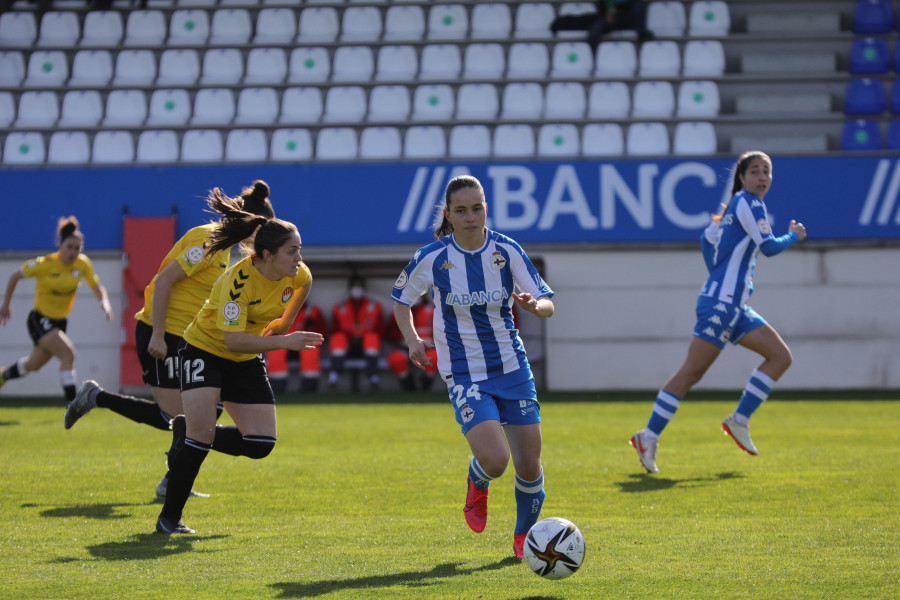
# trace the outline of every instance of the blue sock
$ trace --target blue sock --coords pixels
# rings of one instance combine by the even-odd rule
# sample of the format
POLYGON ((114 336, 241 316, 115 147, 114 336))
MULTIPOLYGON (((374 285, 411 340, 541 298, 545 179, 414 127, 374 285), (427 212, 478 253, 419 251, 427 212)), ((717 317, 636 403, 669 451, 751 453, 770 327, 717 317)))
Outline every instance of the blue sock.
POLYGON ((648 422, 647 429, 658 437, 671 420, 680 405, 681 399, 663 390, 660 390, 657 397, 651 416, 648 422))
POLYGON ((486 489, 493 478, 487 475, 474 456, 471 460, 469 470, 469 477, 477 488, 482 489, 486 489))
POLYGON ((524 480, 517 475, 515 479, 515 495, 517 511, 516 523, 514 531, 515 534, 525 534, 537 522, 545 497, 543 472, 536 481, 529 482, 524 480))
POLYGON ((735 412, 739 415, 749 420, 750 416, 756 411, 769 396, 775 383, 773 379, 758 370, 754 370, 746 387, 745 388, 740 401, 735 412))

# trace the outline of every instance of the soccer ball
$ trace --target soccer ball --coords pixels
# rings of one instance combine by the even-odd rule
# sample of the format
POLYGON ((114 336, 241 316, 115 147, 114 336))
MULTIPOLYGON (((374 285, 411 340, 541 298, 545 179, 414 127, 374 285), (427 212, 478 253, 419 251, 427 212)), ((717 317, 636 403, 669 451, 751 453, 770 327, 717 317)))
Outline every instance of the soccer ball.
POLYGON ((537 522, 527 533, 523 549, 525 562, 536 574, 549 579, 563 579, 573 574, 582 564, 585 552, 585 544, 583 535, 576 525, 564 518, 550 517, 537 522))

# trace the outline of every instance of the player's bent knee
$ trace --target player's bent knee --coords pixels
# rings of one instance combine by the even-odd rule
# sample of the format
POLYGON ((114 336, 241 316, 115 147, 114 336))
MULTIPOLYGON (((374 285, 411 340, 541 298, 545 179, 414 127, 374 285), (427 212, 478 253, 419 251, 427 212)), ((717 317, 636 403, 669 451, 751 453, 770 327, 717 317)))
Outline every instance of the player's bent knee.
POLYGON ((261 459, 266 457, 273 451, 277 438, 268 436, 243 436, 245 444, 245 450, 244 455, 252 459, 261 459))

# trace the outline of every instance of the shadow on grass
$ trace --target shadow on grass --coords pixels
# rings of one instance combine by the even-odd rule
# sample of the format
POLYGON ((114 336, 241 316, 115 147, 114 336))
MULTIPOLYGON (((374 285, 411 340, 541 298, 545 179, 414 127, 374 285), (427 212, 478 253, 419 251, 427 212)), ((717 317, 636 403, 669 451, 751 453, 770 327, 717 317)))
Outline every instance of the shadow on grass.
MULTIPOLYGON (((67 506, 62 506, 44 509, 40 512, 40 516, 51 518, 83 518, 103 520, 108 520, 128 518, 132 516, 130 513, 122 513, 118 512, 119 509, 128 507, 147 506, 147 503, 101 503, 97 504, 82 504, 67 506)), ((40 505, 27 503, 22 505, 22 508, 32 508, 37 507, 40 505)))
MULTIPOLYGON (((96 561, 104 561, 153 560, 173 555, 189 552, 214 552, 218 550, 208 550, 196 547, 203 542, 229 537, 225 535, 194 536, 184 535, 165 535, 157 533, 141 533, 133 536, 123 541, 108 542, 87 546, 86 549, 96 561)), ((84 562, 84 558, 60 557, 50 562, 63 564, 74 562, 84 562)))
POLYGON ((5 426, 17 426, 21 424, 21 422, 19 421, 0 421, 0 427, 5 426))
MULTIPOLYGON (((400 585, 411 587, 424 587, 440 584, 443 579, 470 575, 477 572, 498 570, 515 565, 520 565, 521 561, 513 557, 508 557, 498 562, 474 568, 460 568, 461 563, 447 563, 438 565, 429 570, 404 572, 355 578, 314 581, 315 582, 283 582, 270 585, 280 592, 279 598, 308 598, 342 590, 378 588, 400 585)), ((542 600, 554 600, 552 597, 542 600)))
POLYGON ((636 493, 670 489, 677 486, 686 487, 696 487, 733 479, 742 479, 746 476, 740 473, 731 471, 719 473, 709 477, 675 479, 653 476, 645 473, 629 475, 630 480, 615 483, 623 493, 636 493))

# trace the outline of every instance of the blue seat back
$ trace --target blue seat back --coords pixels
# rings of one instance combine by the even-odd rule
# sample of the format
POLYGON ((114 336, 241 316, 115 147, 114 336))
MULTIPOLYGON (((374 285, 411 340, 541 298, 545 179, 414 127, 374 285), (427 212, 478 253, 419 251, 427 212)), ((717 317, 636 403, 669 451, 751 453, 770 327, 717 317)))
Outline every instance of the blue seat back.
POLYGON ((846 88, 844 113, 848 115, 877 115, 883 113, 886 108, 886 91, 883 83, 880 79, 859 78, 849 80, 846 88))
POLYGON ((843 129, 841 143, 842 150, 854 151, 859 150, 876 150, 881 149, 882 145, 881 132, 878 122, 873 120, 855 120, 846 122, 843 129))
POLYGON ((884 38, 877 38, 868 37, 855 39, 851 49, 849 71, 854 74, 874 74, 887 73, 890 66, 891 56, 888 41, 884 38))
POLYGON ((892 30, 894 23, 894 17, 893 8, 889 0, 857 0, 855 9, 853 31, 859 34, 884 33, 888 33, 892 30))

